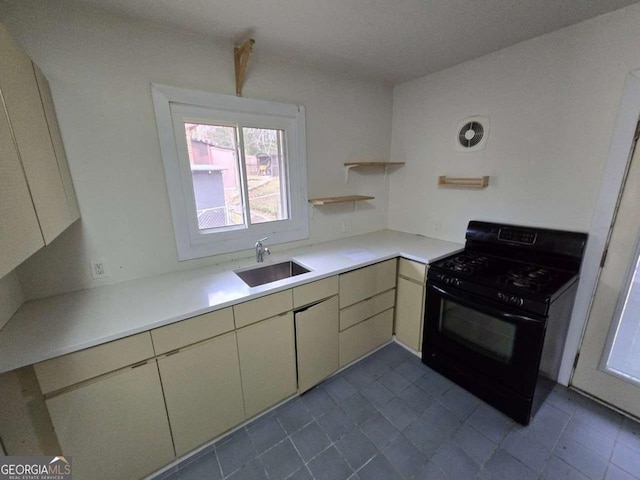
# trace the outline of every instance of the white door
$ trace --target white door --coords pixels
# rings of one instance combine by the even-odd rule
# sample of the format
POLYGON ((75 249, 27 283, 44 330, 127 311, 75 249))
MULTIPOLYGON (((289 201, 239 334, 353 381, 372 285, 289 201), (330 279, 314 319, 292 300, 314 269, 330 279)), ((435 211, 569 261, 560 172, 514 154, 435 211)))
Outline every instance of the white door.
POLYGON ((573 386, 621 410, 640 418, 640 273, 638 265, 638 256, 640 249, 640 148, 635 148, 618 202, 617 211, 614 216, 605 264, 601 271, 583 339, 578 360, 571 382, 573 386))

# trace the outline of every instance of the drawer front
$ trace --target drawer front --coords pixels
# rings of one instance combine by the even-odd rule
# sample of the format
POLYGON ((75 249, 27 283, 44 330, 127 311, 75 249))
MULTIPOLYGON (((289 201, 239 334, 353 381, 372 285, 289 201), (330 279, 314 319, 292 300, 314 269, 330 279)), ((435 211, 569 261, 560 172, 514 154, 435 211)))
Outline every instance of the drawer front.
POLYGON ((426 276, 426 270, 427 266, 421 263, 401 258, 399 261, 398 270, 398 274, 405 277, 416 281, 420 283, 424 283, 426 276))
POLYGON ((395 302, 395 289, 393 289, 371 298, 348 307, 340 311, 340 331, 347 329, 377 314, 394 306, 395 302))
POLYGON ((234 329, 233 309, 230 307, 218 311, 212 312, 174 323, 170 325, 152 330, 151 335, 156 355, 158 355, 181 348, 188 345, 217 336, 230 331, 234 329))
POLYGON ((339 280, 338 276, 334 276, 294 288, 293 289, 293 306, 296 308, 313 303, 337 294, 339 290, 339 280))
POLYGON ((340 333, 339 342, 339 350, 340 368, 350 363, 392 339, 393 319, 393 309, 384 312, 354 326, 340 333))
POLYGON ((348 306, 376 295, 394 287, 396 282, 396 259, 392 259, 377 264, 340 275, 340 308, 344 308, 348 306))
POLYGON ((145 360, 154 357, 154 351, 149 331, 80 351, 35 364, 34 369, 43 394, 49 393, 101 375, 145 360))
POLYGON ((233 306, 234 315, 236 328, 240 328, 280 314, 289 311, 293 309, 293 299, 291 289, 285 291, 270 295, 233 306))

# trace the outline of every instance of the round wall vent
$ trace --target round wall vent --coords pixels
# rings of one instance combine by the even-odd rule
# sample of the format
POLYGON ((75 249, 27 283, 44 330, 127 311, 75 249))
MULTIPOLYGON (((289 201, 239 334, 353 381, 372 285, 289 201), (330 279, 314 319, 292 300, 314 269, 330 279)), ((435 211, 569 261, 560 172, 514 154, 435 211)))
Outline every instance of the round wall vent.
POLYGON ((456 146, 458 150, 467 152, 483 150, 485 148, 489 131, 489 116, 474 116, 466 119, 459 124, 457 131, 456 142, 456 146))

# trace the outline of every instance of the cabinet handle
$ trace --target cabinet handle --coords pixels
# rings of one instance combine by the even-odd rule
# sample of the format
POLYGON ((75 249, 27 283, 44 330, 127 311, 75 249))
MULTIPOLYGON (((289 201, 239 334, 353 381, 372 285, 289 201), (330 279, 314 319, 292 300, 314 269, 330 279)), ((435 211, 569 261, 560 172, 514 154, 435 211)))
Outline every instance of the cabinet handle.
POLYGON ((148 362, 148 360, 144 360, 146 361, 140 362, 131 366, 131 369, 133 369, 146 365, 148 362))

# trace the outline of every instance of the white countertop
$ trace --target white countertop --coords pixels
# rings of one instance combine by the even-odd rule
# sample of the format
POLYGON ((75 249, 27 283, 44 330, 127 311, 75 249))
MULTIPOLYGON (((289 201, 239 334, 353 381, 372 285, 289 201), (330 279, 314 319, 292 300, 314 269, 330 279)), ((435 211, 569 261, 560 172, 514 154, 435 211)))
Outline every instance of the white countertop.
POLYGON ((428 264, 461 249, 463 245, 400 232, 385 230, 295 249, 265 257, 264 265, 292 259, 313 271, 253 288, 246 285, 233 271, 256 265, 255 259, 244 259, 223 264, 144 278, 37 300, 25 303, 0 332, 0 373, 145 331, 252 299, 398 256, 428 264))

